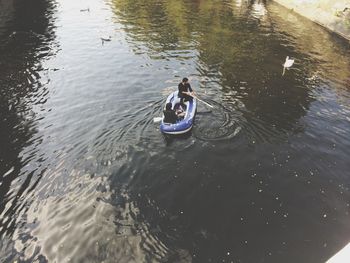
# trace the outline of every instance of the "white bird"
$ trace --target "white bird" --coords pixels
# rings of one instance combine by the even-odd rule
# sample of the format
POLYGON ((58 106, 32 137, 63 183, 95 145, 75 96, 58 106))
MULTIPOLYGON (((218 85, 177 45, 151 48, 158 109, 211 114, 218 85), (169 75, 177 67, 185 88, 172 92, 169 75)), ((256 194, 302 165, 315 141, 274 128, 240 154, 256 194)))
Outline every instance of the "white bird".
POLYGON ((290 59, 288 55, 286 58, 285 64, 284 62, 283 66, 283 70, 282 77, 285 73, 285 69, 287 68, 287 69, 291 67, 294 63, 295 60, 294 59, 290 59))

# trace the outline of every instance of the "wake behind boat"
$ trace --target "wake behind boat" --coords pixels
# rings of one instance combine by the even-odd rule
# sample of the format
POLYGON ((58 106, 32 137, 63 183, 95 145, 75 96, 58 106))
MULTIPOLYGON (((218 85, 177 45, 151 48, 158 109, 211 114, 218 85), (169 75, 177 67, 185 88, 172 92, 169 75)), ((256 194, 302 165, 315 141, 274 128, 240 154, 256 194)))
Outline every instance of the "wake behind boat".
MULTIPOLYGON (((169 123, 165 122, 165 117, 163 113, 163 115, 160 126, 161 133, 162 132, 166 134, 183 134, 191 130, 192 128, 196 112, 197 105, 197 101, 196 98, 191 99, 193 100, 187 101, 182 106, 185 113, 186 114, 182 117, 177 119, 175 123, 169 123)), ((177 110, 180 106, 181 108, 180 99, 178 96, 178 91, 175 91, 170 94, 167 98, 165 105, 168 103, 172 103, 172 109, 177 110)))

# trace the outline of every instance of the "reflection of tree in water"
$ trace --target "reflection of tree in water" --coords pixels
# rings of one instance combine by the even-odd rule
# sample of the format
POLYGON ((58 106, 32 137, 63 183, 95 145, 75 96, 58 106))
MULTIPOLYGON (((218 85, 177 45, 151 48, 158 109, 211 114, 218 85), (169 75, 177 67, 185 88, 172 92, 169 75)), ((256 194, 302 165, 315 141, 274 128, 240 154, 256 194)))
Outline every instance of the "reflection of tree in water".
POLYGON ((1 31, 0 38, 0 111, 1 115, 0 124, 0 173, 1 177, 0 194, 0 214, 1 236, 9 235, 13 232, 16 225, 16 216, 27 207, 23 204, 24 196, 33 189, 40 178, 40 173, 36 170, 24 172, 22 168, 35 158, 40 158, 35 155, 35 149, 25 154, 22 150, 31 145, 40 144, 40 138, 34 139, 37 132, 36 123, 37 117, 33 110, 34 106, 39 108, 46 102, 47 90, 38 72, 42 69, 40 60, 51 55, 51 48, 54 35, 52 24, 55 2, 43 0, 41 1, 10 1, 12 10, 7 13, 6 30, 1 31), (21 172, 24 178, 20 180, 21 172))
MULTIPOLYGON (((120 22, 124 25, 130 41, 138 50, 152 55, 158 52, 167 53, 177 49, 194 49, 198 51, 197 63, 200 76, 210 81, 206 88, 211 89, 225 102, 239 100, 245 109, 233 107, 236 111, 242 111, 247 123, 244 133, 256 140, 268 140, 270 136, 296 131, 298 121, 306 112, 312 100, 309 96, 307 87, 310 83, 306 79, 309 69, 290 72, 282 79, 282 64, 286 55, 302 57, 307 56, 289 45, 285 45, 286 40, 273 30, 273 23, 269 17, 262 17, 263 11, 258 16, 253 4, 258 1, 249 1, 246 6, 236 6, 234 2, 206 1, 189 2, 185 1, 113 1, 120 22), (275 128, 276 133, 264 132, 275 128)), ((245 240, 260 240, 259 252, 264 253, 274 241, 263 243, 263 239, 270 236, 274 229, 267 226, 258 229, 263 220, 260 211, 249 208, 251 201, 248 196, 256 191, 253 186, 241 187, 247 184, 243 177, 236 180, 234 185, 230 180, 232 171, 223 171, 215 165, 215 161, 201 159, 181 153, 173 159, 162 157, 148 163, 146 170, 141 171, 129 188, 131 192, 137 193, 134 198, 141 212, 139 220, 149 224, 154 233, 169 249, 169 257, 174 261, 182 259, 177 249, 188 249, 190 254, 184 253, 184 257, 195 262, 205 262, 209 256, 215 256, 211 260, 224 260, 228 251, 225 246, 232 244, 238 254, 251 256, 251 262, 264 255, 250 255, 245 240), (235 213, 242 210, 260 223, 255 226, 253 221, 248 224, 235 213), (202 162, 198 164, 188 161, 197 159, 202 162), (227 203, 233 203, 232 207, 226 207, 227 203), (224 190, 226 185, 231 186, 224 190), (255 237, 258 232, 261 236, 255 237)), ((231 157, 233 165, 226 168, 236 167, 238 171, 249 171, 249 167, 254 165, 256 160, 243 159, 240 167, 238 154, 226 152, 236 158, 231 157)), ((278 227, 276 240, 282 240, 286 232, 278 227)), ((284 224, 276 220, 275 224, 279 227, 284 224)))
POLYGON ((119 21, 125 26, 125 30, 132 39, 132 41, 137 47, 141 49, 143 45, 147 46, 149 52, 165 52, 171 50, 178 49, 181 43, 191 41, 191 19, 193 19, 192 10, 193 12, 192 4, 186 4, 182 1, 145 1, 141 0, 133 1, 125 1, 115 0, 112 7, 119 18, 119 21))
POLYGON ((167 59, 175 57, 180 60, 186 58, 186 51, 196 55, 199 79, 204 79, 208 82, 200 84, 215 93, 223 101, 230 103, 238 100, 244 105, 244 109, 234 106, 233 110, 241 110, 246 117, 247 134, 251 133, 251 137, 265 137, 260 135, 257 127, 249 124, 254 123, 249 116, 255 116, 259 123, 267 129, 274 129, 278 133, 284 134, 289 131, 300 131, 295 125, 304 114, 311 100, 308 95, 308 88, 303 88, 309 84, 304 82, 308 73, 308 69, 290 72, 283 79, 281 75, 282 65, 286 55, 301 57, 308 57, 288 45, 283 45, 285 41, 278 32, 274 32, 274 25, 265 7, 265 1, 180 1, 176 0, 168 1, 128 1, 114 0, 113 7, 120 23, 124 26, 136 53, 148 53, 151 57, 167 59))

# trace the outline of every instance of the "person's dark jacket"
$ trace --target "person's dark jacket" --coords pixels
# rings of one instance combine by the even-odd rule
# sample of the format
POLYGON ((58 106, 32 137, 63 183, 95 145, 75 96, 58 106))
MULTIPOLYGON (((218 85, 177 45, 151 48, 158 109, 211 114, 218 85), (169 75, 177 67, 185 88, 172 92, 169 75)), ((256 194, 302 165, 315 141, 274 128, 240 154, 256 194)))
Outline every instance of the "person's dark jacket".
POLYGON ((181 98, 193 98, 187 95, 182 93, 183 92, 191 92, 193 91, 190 84, 188 83, 183 84, 182 81, 178 86, 178 96, 181 98))
POLYGON ((163 111, 164 115, 164 120, 162 120, 166 123, 170 123, 175 124, 178 119, 178 118, 174 110, 165 110, 163 111))

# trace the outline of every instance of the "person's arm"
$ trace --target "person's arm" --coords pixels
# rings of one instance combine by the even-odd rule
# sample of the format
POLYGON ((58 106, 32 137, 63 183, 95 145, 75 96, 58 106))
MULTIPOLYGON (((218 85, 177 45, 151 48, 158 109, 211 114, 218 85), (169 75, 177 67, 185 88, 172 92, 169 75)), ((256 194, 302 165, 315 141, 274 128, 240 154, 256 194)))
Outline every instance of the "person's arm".
POLYGON ((184 117, 186 113, 185 111, 182 112, 177 114, 178 117, 184 117))
POLYGON ((190 93, 193 93, 193 90, 190 84, 188 82, 188 89, 190 93))
POLYGON ((182 92, 182 93, 193 97, 195 94, 195 92, 191 89, 190 91, 186 91, 182 92))
POLYGON ((195 94, 195 93, 192 88, 190 84, 188 82, 188 88, 189 94, 187 95, 194 96, 195 94))

